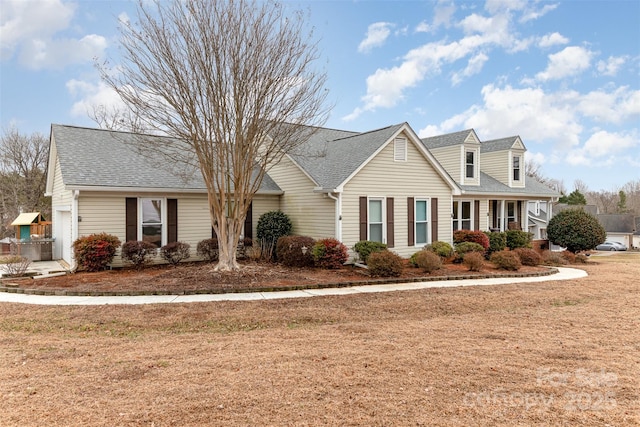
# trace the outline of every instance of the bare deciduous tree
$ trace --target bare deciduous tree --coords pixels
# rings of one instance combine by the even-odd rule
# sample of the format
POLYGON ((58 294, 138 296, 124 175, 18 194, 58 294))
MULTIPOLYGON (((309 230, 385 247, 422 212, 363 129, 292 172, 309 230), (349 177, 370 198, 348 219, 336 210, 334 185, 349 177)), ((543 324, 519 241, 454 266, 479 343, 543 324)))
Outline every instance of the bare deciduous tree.
POLYGON ((48 158, 49 140, 39 133, 34 133, 30 135, 21 134, 15 127, 4 131, 0 141, 0 218, 2 222, 0 226, 0 233, 4 236, 13 234, 13 230, 7 226, 22 210, 27 212, 38 211, 48 218, 50 214, 50 202, 44 196, 46 181, 46 175, 45 170, 48 158))
MULTIPOLYGON (((219 270, 238 269, 236 250, 247 210, 269 167, 306 140, 326 119, 329 111, 325 87, 326 75, 315 66, 318 55, 317 45, 305 28, 304 16, 299 12, 288 14, 281 4, 248 0, 213 1, 207 0, 179 1, 168 2, 139 1, 137 23, 121 22, 122 62, 113 73, 106 65, 99 66, 104 80, 123 100, 135 130, 143 129, 151 133, 161 133, 183 141, 186 146, 153 146, 175 161, 192 162, 199 168, 207 188, 211 221, 219 241, 219 270)), ((122 119, 116 123, 122 129, 122 119)))

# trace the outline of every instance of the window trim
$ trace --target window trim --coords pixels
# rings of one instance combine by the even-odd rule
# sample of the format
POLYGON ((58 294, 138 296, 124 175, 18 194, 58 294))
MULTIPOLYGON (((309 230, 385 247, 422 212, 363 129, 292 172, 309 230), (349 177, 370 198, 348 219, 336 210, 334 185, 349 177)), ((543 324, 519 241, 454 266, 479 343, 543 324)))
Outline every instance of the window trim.
POLYGON ((143 219, 144 211, 144 205, 145 201, 159 200, 161 203, 160 207, 161 211, 160 213, 161 237, 161 247, 166 245, 168 241, 168 228, 167 205, 167 197, 138 197, 138 213, 137 236, 139 241, 143 241, 143 227, 146 225, 152 225, 156 223, 149 223, 145 224, 143 219))
POLYGON ((465 149, 465 157, 464 159, 465 171, 464 173, 465 179, 474 180, 476 179, 476 165, 477 161, 476 150, 471 150, 467 149, 466 151, 465 149), (468 155, 470 154, 473 156, 472 163, 468 163, 468 155), (469 168, 471 165, 472 176, 468 176, 469 168))
POLYGON ((520 155, 513 155, 512 158, 512 181, 515 182, 521 182, 522 180, 522 156, 520 155), (516 164, 517 162, 517 166, 516 168, 516 164), (517 179, 516 177, 517 174, 517 179))
POLYGON ((428 197, 415 197, 413 205, 414 211, 414 228, 414 245, 415 247, 428 245, 431 241, 431 199, 428 197), (425 243, 418 242, 418 223, 425 224, 426 238, 425 243), (418 221, 418 214, 417 210, 418 202, 425 202, 425 215, 426 219, 423 221, 418 221))

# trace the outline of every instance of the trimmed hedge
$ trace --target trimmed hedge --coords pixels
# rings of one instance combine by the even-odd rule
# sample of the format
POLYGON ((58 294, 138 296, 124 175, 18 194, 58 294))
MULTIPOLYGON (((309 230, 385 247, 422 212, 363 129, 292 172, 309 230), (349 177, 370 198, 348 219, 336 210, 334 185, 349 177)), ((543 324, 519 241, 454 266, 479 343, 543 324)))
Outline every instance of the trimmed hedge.
POLYGON ((219 253, 218 248, 218 242, 217 238, 210 238, 198 242, 196 250, 197 254, 201 257, 207 261, 212 262, 218 260, 219 253))
POLYGON ((412 264, 419 268, 426 273, 430 273, 439 269, 442 267, 442 258, 436 253, 428 249, 424 249, 412 255, 411 260, 412 264))
POLYGON ((257 238, 261 246, 266 252, 271 251, 273 256, 275 256, 275 249, 278 239, 283 236, 290 235, 293 227, 290 218, 283 211, 270 211, 260 215, 257 225, 256 232, 257 238))
POLYGON ((278 262, 290 267, 310 267, 314 265, 314 260, 312 250, 315 244, 315 240, 313 238, 306 236, 283 236, 278 239, 276 247, 276 255, 278 262))
POLYGON ((348 259, 348 249, 344 244, 337 240, 332 238, 325 238, 317 241, 314 245, 312 251, 313 257, 315 262, 318 267, 328 269, 339 269, 348 259))
POLYGON ((369 272, 372 277, 397 277, 401 275, 404 267, 403 259, 395 253, 385 249, 385 250, 374 252, 369 256, 367 265, 369 272))
POLYGON ((485 232, 489 240, 489 246, 488 253, 489 255, 495 252, 502 251, 507 247, 506 234, 502 232, 485 232))
POLYGON ((477 252, 484 255, 485 251, 484 247, 478 243, 465 241, 455 245, 456 259, 457 262, 462 262, 467 253, 473 252, 477 252))
POLYGON ((425 246, 424 249, 432 252, 444 259, 449 258, 454 255, 454 249, 449 243, 441 241, 436 241, 425 246))
POLYGON ((157 252, 157 248, 154 244, 144 241, 127 241, 122 246, 122 259, 134 265, 135 269, 141 269, 146 265, 150 263, 157 252))
POLYGON ((369 241, 364 240, 356 243, 353 248, 358 255, 361 261, 366 264, 368 258, 371 253, 382 251, 387 249, 387 245, 381 242, 369 241))
POLYGON ((170 243, 160 248, 160 254, 163 259, 169 263, 175 266, 182 261, 190 258, 190 245, 187 243, 178 241, 170 243))
POLYGON ((479 272, 482 268, 485 259, 483 255, 478 252, 470 252, 465 255, 463 260, 463 264, 468 267, 469 271, 479 272))
POLYGON ((471 242, 479 244, 486 250, 488 250, 490 246, 489 238, 487 236, 484 232, 476 230, 477 231, 465 230, 455 230, 453 236, 454 244, 458 244, 464 242, 471 242))
POLYGON ((526 266, 539 266, 542 262, 542 256, 537 252, 533 249, 527 248, 518 248, 513 251, 518 255, 518 256, 522 264, 526 266))
POLYGON ((116 236, 105 233, 100 233, 79 237, 73 244, 74 256, 80 268, 92 272, 103 270, 112 262, 117 250, 121 243, 116 236))
POLYGON ((511 271, 516 271, 520 269, 522 265, 518 256, 516 252, 503 250, 503 251, 496 252, 491 255, 490 261, 495 264, 498 268, 511 271))
POLYGON ((506 244, 509 249, 513 250, 519 248, 531 248, 532 235, 531 233, 519 230, 509 230, 505 232, 506 236, 506 244))

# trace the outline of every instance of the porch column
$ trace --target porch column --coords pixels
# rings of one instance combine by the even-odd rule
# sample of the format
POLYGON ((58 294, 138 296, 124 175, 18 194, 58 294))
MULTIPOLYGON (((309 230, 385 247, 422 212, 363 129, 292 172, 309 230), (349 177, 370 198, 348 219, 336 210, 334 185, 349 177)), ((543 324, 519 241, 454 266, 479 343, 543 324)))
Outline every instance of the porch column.
POLYGON ((519 213, 524 216, 525 222, 524 220, 524 225, 522 229, 527 232, 529 231, 529 218, 528 211, 529 213, 528 205, 529 207, 529 202, 530 201, 526 200, 522 202, 524 214, 523 212, 519 213))
POLYGON ((507 231, 505 229, 505 200, 503 199, 501 200, 500 201, 500 222, 499 227, 501 232, 507 231))

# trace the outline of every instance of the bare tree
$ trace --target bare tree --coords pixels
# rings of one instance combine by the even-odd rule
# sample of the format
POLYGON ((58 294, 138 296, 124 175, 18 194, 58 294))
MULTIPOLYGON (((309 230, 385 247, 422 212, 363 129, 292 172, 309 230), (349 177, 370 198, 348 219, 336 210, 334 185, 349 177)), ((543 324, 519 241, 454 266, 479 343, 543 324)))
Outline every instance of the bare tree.
POLYGON ((44 216, 48 218, 50 214, 50 202, 44 196, 46 181, 46 175, 45 170, 48 158, 48 139, 38 132, 28 135, 21 134, 15 127, 4 131, 0 141, 0 214, 1 226, 0 233, 5 236, 12 235, 12 230, 7 226, 22 210, 27 212, 34 211, 42 212, 44 216))
POLYGON ((315 66, 318 55, 317 44, 305 30, 304 16, 299 11, 288 15, 281 4, 248 0, 213 1, 204 0, 161 2, 138 2, 137 23, 121 22, 122 62, 115 73, 104 65, 99 65, 104 80, 121 98, 135 120, 135 128, 164 134, 182 141, 186 146, 153 146, 175 161, 192 162, 199 168, 207 188, 211 221, 219 241, 219 270, 237 270, 236 249, 248 208, 269 167, 302 143, 325 122, 329 111, 325 87, 326 75, 315 66))

